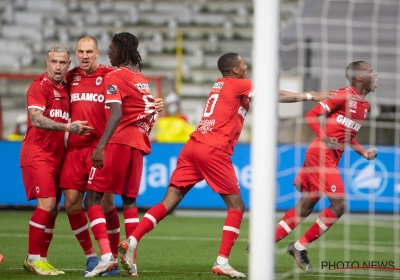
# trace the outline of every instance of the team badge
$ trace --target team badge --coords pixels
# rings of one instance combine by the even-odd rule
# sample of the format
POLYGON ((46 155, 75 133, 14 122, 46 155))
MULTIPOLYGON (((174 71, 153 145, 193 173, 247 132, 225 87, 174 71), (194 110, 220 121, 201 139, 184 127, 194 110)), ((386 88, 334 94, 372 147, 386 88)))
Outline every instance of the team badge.
POLYGON ((107 94, 116 94, 117 90, 117 86, 115 85, 107 85, 107 94))
POLYGON ((357 102, 352 100, 349 100, 349 108, 357 109, 357 102))
POLYGON ((35 186, 37 187, 35 189, 36 193, 40 193, 40 189, 39 186, 35 186))
POLYGON ((334 185, 331 186, 331 191, 334 192, 336 192, 336 186, 334 185))
POLYGON ((74 75, 73 81, 77 81, 77 82, 81 80, 81 76, 77 76, 79 75, 75 76, 74 75))
POLYGON ((96 84, 97 86, 101 84, 102 80, 102 77, 98 77, 96 80, 96 84))
POLYGON ((53 90, 53 93, 56 100, 60 100, 61 96, 56 90, 53 90))
POLYGON ((368 111, 365 107, 364 118, 365 120, 368 112, 368 111))

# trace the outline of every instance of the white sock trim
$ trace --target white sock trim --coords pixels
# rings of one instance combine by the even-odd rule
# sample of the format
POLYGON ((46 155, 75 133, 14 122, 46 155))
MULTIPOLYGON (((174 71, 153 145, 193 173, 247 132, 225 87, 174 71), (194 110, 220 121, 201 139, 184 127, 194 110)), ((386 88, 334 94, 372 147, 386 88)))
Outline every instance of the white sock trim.
POLYGON ((223 226, 223 230, 234 232, 238 234, 240 233, 240 230, 236 228, 229 226, 223 226))
POLYGON ((90 223, 91 228, 98 224, 102 223, 106 223, 106 222, 105 218, 99 218, 97 219, 96 219, 90 223))
POLYGON ((304 250, 308 249, 302 245, 302 243, 301 245, 299 241, 296 241, 294 245, 294 248, 301 251, 304 250))
POLYGON ((147 213, 144 215, 144 218, 146 218, 150 220, 151 221, 152 221, 154 227, 156 227, 157 223, 156 219, 151 215, 147 213))
POLYGON ((329 229, 318 217, 316 221, 316 222, 323 231, 327 231, 329 229))
POLYGON ((78 229, 74 230, 73 229, 73 234, 76 235, 88 229, 88 225, 87 224, 82 227, 78 229))
POLYGON ((118 229, 111 230, 107 230, 107 234, 112 234, 119 233, 120 232, 120 228, 116 228, 118 229))
POLYGON ((41 225, 30 220, 29 223, 29 224, 33 226, 41 229, 45 229, 47 227, 45 225, 41 225))
POLYGON ((54 231, 54 229, 49 228, 45 228, 44 232, 47 233, 53 233, 54 231))
POLYGON ((285 221, 281 220, 279 223, 279 225, 280 225, 285 229, 288 234, 292 232, 292 231, 285 221))
POLYGON ((139 218, 128 218, 130 219, 125 219, 125 224, 130 223, 139 223, 139 218))

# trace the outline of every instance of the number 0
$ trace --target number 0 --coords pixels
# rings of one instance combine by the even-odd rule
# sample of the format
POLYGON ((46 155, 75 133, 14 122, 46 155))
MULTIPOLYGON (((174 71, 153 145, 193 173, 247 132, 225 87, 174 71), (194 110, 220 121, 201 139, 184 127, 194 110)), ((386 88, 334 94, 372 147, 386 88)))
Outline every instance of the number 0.
POLYGON ((211 116, 213 112, 217 101, 219 97, 219 94, 212 94, 208 100, 206 106, 204 110, 203 117, 207 117, 211 116), (212 103, 210 107, 209 109, 210 102, 212 99, 212 103))

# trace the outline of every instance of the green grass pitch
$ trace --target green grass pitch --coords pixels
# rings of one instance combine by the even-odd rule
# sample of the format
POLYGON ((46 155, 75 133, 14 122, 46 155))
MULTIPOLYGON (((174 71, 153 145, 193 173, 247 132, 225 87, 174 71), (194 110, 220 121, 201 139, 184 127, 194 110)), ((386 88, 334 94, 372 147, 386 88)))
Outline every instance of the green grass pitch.
MULTIPOLYGON (((328 233, 309 247, 309 258, 315 270, 313 274, 302 274, 294 266, 294 261, 286 252, 287 245, 301 235, 311 224, 315 219, 311 217, 301 226, 285 239, 278 243, 276 261, 276 279, 400 279, 400 274, 396 271, 390 271, 371 269, 358 269, 334 271, 321 270, 322 261, 338 262, 343 261, 364 261, 393 262, 394 267, 400 267, 398 249, 398 226, 393 227, 393 219, 378 219, 373 228, 368 223, 369 219, 350 216, 348 222, 340 221, 330 229, 328 233), (348 239, 347 244, 342 240, 348 239), (348 225, 345 230, 344 224, 348 225)), ((138 271, 140 279, 225 279, 226 277, 212 275, 211 268, 217 256, 224 218, 220 217, 181 217, 172 215, 163 220, 153 231, 145 236, 140 243, 138 251, 138 271)), ((0 210, 0 254, 4 255, 4 260, 0 264, 0 279, 38 279, 38 276, 23 270, 22 263, 27 251, 27 242, 28 222, 32 212, 0 210)), ((51 277, 66 279, 82 279, 85 259, 81 249, 70 228, 65 212, 61 212, 57 220, 54 237, 48 256, 51 263, 59 269, 65 270, 66 274, 51 277)), ((248 256, 245 249, 248 242, 248 219, 244 219, 239 237, 231 253, 230 264, 236 269, 248 275, 248 256)), ((124 238, 123 219, 120 215, 121 227, 121 237, 124 238)), ((97 244, 93 241, 98 254, 97 244)), ((265 266, 271 263, 265 260, 265 266)), ((251 278, 258 280, 257 276, 251 278)))

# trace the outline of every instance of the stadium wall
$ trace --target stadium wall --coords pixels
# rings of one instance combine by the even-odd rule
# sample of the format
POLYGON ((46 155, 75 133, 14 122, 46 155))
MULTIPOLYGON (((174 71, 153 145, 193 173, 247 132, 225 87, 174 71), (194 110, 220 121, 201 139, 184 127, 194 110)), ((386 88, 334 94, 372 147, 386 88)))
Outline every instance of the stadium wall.
MULTIPOLYGON (((395 164, 395 155, 399 152, 393 147, 378 147, 379 155, 375 161, 368 162, 353 151, 347 149, 339 166, 346 189, 348 201, 348 210, 356 212, 398 212, 400 187, 399 176, 399 164, 395 164)), ((152 207, 163 198, 170 176, 176 165, 176 160, 182 147, 182 144, 165 144, 153 143, 153 153, 146 157, 144 169, 138 201, 138 206, 144 208, 152 207)), ((0 175, 2 179, 0 185, 0 207, 35 206, 35 200, 27 203, 22 182, 19 161, 20 142, 12 142, 0 141, 0 175)), ((286 210, 292 207, 298 199, 299 195, 292 184, 294 178, 303 161, 307 145, 279 145, 278 149, 277 198, 277 210, 286 210)), ((203 181, 194 187, 180 205, 181 208, 208 209, 225 209, 224 205, 220 197, 214 193, 203 181)), ((246 144, 238 144, 235 148, 235 153, 232 160, 236 170, 246 208, 249 209, 249 191, 251 186, 250 145, 246 144)), ((319 204, 324 208, 329 203, 325 200, 321 200, 319 204)), ((115 197, 116 205, 121 207, 121 198, 115 197)))

